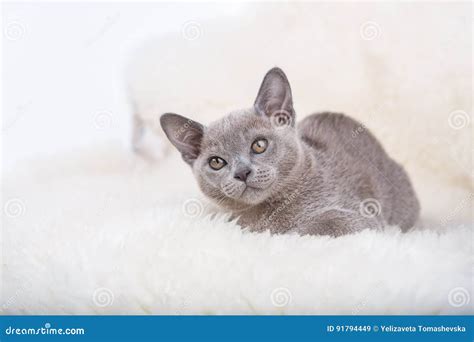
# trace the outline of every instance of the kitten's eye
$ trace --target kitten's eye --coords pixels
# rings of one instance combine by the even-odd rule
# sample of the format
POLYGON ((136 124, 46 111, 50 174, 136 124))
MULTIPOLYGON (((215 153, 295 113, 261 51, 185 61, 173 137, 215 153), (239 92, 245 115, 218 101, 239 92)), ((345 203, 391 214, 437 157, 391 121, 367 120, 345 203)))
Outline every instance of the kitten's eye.
POLYGON ((268 141, 265 139, 259 139, 253 142, 251 147, 253 152, 259 154, 265 152, 265 149, 266 151, 268 145, 268 141))
POLYGON ((227 164, 225 160, 219 157, 211 157, 209 160, 209 164, 211 168, 215 170, 219 170, 222 168, 227 164))

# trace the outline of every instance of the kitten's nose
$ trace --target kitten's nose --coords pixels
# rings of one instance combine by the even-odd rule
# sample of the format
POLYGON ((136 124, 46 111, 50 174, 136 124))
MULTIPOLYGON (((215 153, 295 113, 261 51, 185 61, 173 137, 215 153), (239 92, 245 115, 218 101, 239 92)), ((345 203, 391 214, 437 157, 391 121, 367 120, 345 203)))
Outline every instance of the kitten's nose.
POLYGON ((234 175, 234 178, 239 180, 243 182, 245 182, 248 176, 251 172, 252 171, 248 168, 244 168, 236 171, 234 175))

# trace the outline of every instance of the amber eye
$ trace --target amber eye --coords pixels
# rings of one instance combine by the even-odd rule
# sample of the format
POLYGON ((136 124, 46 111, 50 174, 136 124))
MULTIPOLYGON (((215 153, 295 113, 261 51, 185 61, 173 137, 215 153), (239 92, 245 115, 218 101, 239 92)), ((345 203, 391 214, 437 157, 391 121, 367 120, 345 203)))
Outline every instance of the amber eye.
POLYGON ((211 157, 209 160, 209 164, 211 168, 215 170, 219 170, 225 166, 227 164, 225 160, 219 157, 218 157, 214 156, 216 157, 211 157))
POLYGON ((266 151, 268 145, 268 141, 265 139, 259 139, 253 142, 251 147, 253 152, 259 154, 265 152, 265 149, 266 151))

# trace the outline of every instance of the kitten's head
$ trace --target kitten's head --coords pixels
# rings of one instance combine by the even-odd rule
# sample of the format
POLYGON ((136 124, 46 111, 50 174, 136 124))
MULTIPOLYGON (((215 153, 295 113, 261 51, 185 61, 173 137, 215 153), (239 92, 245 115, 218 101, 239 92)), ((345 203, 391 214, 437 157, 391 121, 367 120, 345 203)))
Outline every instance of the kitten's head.
POLYGON ((162 127, 171 142, 181 153, 183 158, 191 167, 201 189, 208 197, 227 207, 238 207, 259 204, 283 189, 293 170, 298 163, 300 154, 298 140, 295 128, 295 116, 289 82, 281 69, 273 68, 265 76, 252 109, 233 112, 206 127, 196 122, 176 114, 164 114, 161 118, 162 127))

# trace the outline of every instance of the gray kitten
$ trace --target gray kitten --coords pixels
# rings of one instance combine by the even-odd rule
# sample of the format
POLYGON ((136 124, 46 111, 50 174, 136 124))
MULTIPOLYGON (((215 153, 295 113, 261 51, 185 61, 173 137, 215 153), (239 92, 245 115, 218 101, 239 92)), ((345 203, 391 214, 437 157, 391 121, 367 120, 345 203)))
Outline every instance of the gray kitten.
POLYGON ((295 115, 289 82, 281 69, 273 68, 265 76, 252 109, 233 112, 206 127, 194 121, 175 114, 164 114, 161 118, 161 126, 172 144, 180 151, 185 162, 190 165, 203 193, 220 206, 231 212, 233 217, 238 217, 238 223, 254 231, 268 230, 272 233, 324 234, 338 236, 368 228, 379 228, 386 224, 397 225, 405 231, 414 225, 419 215, 419 203, 405 170, 387 155, 378 141, 362 124, 342 114, 328 113, 314 114, 304 119, 295 128, 295 115))

